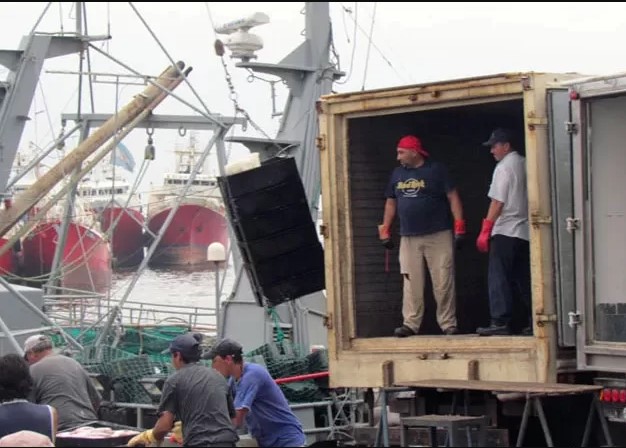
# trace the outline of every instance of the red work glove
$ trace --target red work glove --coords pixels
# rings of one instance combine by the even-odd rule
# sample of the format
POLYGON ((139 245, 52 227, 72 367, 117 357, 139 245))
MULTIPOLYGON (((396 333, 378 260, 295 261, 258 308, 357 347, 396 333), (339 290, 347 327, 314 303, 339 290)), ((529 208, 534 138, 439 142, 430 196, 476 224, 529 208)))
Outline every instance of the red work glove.
POLYGON ((379 238, 381 241, 384 247, 389 250, 394 248, 394 245, 392 240, 391 239, 391 235, 389 227, 383 224, 379 224, 381 225, 378 225, 378 230, 379 238))
POLYGON ((487 253, 489 250, 489 242, 491 235, 492 230, 495 222, 487 219, 483 219, 481 231, 476 242, 476 246, 479 252, 487 253))
POLYGON ((454 242, 457 249, 461 248, 464 242, 466 233, 466 227, 465 220, 461 219, 454 221, 454 242))

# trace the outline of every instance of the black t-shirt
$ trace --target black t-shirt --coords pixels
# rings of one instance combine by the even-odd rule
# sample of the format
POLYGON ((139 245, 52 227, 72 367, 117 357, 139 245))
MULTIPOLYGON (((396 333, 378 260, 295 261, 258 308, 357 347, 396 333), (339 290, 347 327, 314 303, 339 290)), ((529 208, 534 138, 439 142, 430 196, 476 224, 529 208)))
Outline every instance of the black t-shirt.
POLYGON ((167 379, 164 385, 158 412, 168 411, 174 414, 182 423, 184 446, 210 446, 214 445, 236 443, 239 438, 233 427, 230 415, 234 413, 232 398, 225 378, 218 372, 211 368, 195 363, 184 366, 167 379))
POLYGON ((393 171, 385 193, 386 197, 397 200, 397 214, 400 220, 400 236, 413 236, 426 235, 452 229, 452 216, 447 194, 454 189, 454 185, 445 167, 440 163, 427 160, 422 166, 416 168, 398 167, 393 171))

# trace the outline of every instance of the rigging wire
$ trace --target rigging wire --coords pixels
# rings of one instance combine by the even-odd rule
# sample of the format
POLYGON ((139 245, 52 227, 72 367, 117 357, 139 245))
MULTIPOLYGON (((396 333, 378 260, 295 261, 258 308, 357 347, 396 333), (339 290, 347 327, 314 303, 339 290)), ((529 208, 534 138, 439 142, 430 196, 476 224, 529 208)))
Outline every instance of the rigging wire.
MULTIPOLYGON (((95 104, 94 92, 93 79, 89 74, 88 77, 90 97, 91 113, 95 113, 95 104)), ((88 46, 86 49, 82 50, 80 56, 82 60, 83 50, 87 60, 87 67, 88 73, 92 73, 91 57, 91 53, 88 46)), ((87 14, 87 10, 86 5, 83 1, 82 5, 83 11, 82 18, 83 16, 84 29, 85 35, 89 35, 88 31, 87 14)), ((79 75, 82 79, 82 69, 79 75)))
MULTIPOLYGON (((95 102, 93 96, 93 91, 94 91, 91 77, 89 77, 90 86, 91 94, 91 104, 92 112, 95 108, 95 102)), ((110 5, 111 4, 107 3, 107 9, 108 29, 110 33, 110 5)), ((88 68, 88 72, 91 73, 91 62, 90 53, 91 52, 87 51, 88 68)), ((52 121, 50 117, 49 111, 46 104, 46 111, 49 125, 52 131, 52 121)), ((51 4, 49 3, 37 24, 40 22, 43 16, 51 4)), ((63 28, 62 20, 63 12, 60 8, 61 22, 61 28, 63 28)), ((79 103, 80 101, 80 93, 82 91, 79 87, 77 90, 79 93, 79 103)), ((72 98, 67 102, 66 107, 74 99, 72 98)), ((75 213, 73 216, 75 218, 79 217, 79 215, 75 213)), ((82 16, 86 18, 86 9, 84 8, 85 14, 82 16)), ((102 44, 103 48, 106 43, 108 49, 108 42, 102 44)), ((43 90, 41 84, 39 86, 42 91, 43 96, 43 90)), ((45 96, 43 97, 44 103, 46 103, 45 96)), ((82 76, 82 68, 79 75, 82 76)), ((138 183, 139 177, 136 179, 136 183, 138 183)), ((143 170, 144 175, 145 174, 146 170, 143 170)), ((76 90, 74 94, 72 97, 76 94, 76 90)), ((85 31, 87 35, 86 29, 85 27, 85 31)), ((155 37, 155 40, 159 41, 155 37)), ((79 111, 80 109, 80 103, 79 105, 79 111)), ((41 221, 45 221, 42 218, 41 221)), ((81 239, 81 245, 82 243, 82 237, 81 239)), ((37 25, 33 28, 35 29, 37 25)), ((205 105, 206 110, 208 110, 205 105)), ((82 6, 85 7, 85 5, 82 6)))
POLYGON ((46 14, 53 2, 48 2, 44 8, 44 9, 40 15, 32 28, 29 34, 34 34, 37 28, 45 16, 46 14))
POLYGON ((63 15, 63 9, 62 2, 58 2, 59 10, 59 11, 60 31, 62 35, 64 34, 63 15))
MULTIPOLYGON (((111 34, 111 2, 107 2, 106 5, 107 5, 106 9, 107 21, 107 34, 110 38, 111 34)), ((106 42, 106 51, 110 53, 110 40, 109 38, 106 42)))
MULTIPOLYGON (((349 9, 342 5, 340 5, 342 9, 342 14, 341 14, 344 32, 345 32, 345 36, 348 43, 352 43, 351 42, 346 21, 346 14, 349 10, 349 9)), ((357 2, 355 2, 355 9, 357 5, 357 2)))
POLYGON ((215 31, 215 25, 212 14, 210 9, 209 2, 204 2, 205 7, 208 15, 211 26, 211 28, 213 35, 214 39, 217 39, 217 35, 215 31))
MULTIPOLYGON (((177 68, 179 74, 182 74, 176 63, 171 56, 162 43, 154 33, 153 31, 134 5, 133 2, 129 2, 131 9, 135 12, 139 19, 146 28, 149 33, 164 53, 172 65, 177 68)), ((187 85, 200 103, 208 115, 212 115, 212 114, 205 102, 202 99, 188 79, 188 77, 184 75, 183 80, 187 85)))
MULTIPOLYGON (((344 79, 339 81, 335 81, 336 84, 342 85, 347 83, 352 75, 353 71, 353 66, 355 58, 355 54, 357 45, 357 34, 358 26, 357 28, 358 18, 358 2, 354 2, 354 19, 353 17, 354 24, 352 46, 352 50, 350 63, 350 67, 348 70, 347 75, 344 79)), ((347 28, 345 25, 345 15, 350 13, 349 9, 342 5, 342 16, 344 20, 344 26, 347 35, 347 28)))
POLYGON ((370 55, 372 44, 372 38, 374 27, 376 14, 377 2, 374 2, 372 19, 368 39, 369 40, 367 49, 366 58, 363 77, 363 81, 362 85, 361 90, 365 90, 365 87, 370 55))
MULTIPOLYGON (((369 39, 369 43, 378 53, 384 61, 394 72, 402 81, 404 83, 408 83, 405 77, 401 75, 385 54, 376 44, 373 39, 369 39)), ((369 35, 355 19, 355 18, 348 14, 351 19, 352 19, 359 30, 364 36, 369 38, 369 35)))

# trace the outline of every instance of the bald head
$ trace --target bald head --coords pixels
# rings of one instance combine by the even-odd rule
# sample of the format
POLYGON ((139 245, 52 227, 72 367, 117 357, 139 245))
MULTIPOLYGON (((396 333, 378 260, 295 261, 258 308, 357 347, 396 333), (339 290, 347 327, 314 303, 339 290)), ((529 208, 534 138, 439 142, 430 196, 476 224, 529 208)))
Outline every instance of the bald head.
POLYGON ((54 447, 54 446, 50 438, 44 435, 30 431, 18 431, 20 432, 13 433, 0 438, 0 447, 54 447))

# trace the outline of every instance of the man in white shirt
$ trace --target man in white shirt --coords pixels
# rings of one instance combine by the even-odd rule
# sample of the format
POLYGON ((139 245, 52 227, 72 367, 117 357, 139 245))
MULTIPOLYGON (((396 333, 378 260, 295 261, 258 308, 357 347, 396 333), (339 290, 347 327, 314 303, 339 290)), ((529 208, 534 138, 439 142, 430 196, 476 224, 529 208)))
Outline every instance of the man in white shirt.
POLYGON ((512 146, 510 131, 500 128, 493 131, 489 139, 482 144, 488 147, 498 163, 494 171, 491 185, 488 194, 491 201, 487 214, 482 223, 482 228, 476 243, 479 252, 489 253, 488 286, 491 321, 489 327, 478 327, 477 332, 481 336, 498 335, 510 335, 513 309, 514 291, 516 287, 528 313, 525 329, 521 332, 526 335, 532 335, 530 316, 531 304, 528 212, 525 159, 512 146))

